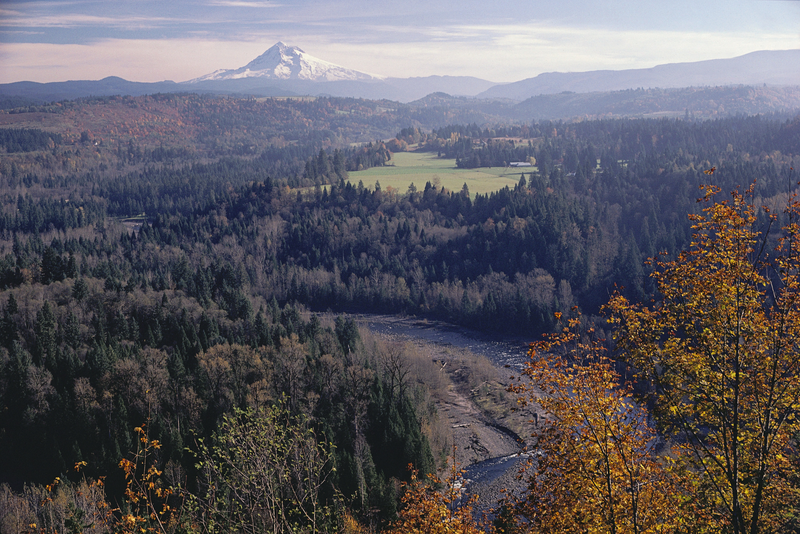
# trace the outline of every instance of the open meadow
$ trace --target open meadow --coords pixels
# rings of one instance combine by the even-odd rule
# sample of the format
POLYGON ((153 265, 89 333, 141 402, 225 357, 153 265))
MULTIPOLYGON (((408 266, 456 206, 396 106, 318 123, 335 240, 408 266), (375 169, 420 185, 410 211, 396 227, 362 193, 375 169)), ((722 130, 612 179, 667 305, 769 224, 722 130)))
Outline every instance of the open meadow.
POLYGON ((472 197, 477 193, 484 194, 499 190, 506 186, 513 187, 519 182, 521 172, 530 173, 536 167, 528 167, 523 169, 498 167, 469 169, 460 169, 455 167, 455 160, 438 158, 435 153, 423 152, 401 152, 393 154, 391 161, 385 166, 349 173, 349 181, 356 185, 360 180, 368 189, 374 189, 375 181, 380 182, 381 188, 386 190, 389 186, 401 193, 405 193, 412 182, 419 191, 423 190, 427 182, 454 191, 460 191, 466 182, 472 197))

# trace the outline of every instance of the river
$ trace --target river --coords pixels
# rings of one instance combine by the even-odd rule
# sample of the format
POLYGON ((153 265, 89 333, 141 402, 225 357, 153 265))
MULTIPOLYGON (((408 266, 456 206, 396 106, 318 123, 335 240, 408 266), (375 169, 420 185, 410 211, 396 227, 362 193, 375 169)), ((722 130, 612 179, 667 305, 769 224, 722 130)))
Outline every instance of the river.
MULTIPOLYGON (((384 315, 360 314, 351 316, 357 323, 375 333, 399 340, 420 341, 446 348, 466 349, 474 354, 486 357, 496 366, 500 377, 516 374, 523 368, 527 353, 529 340, 502 338, 452 325, 447 323, 411 317, 403 317, 384 315)), ((464 487, 468 494, 476 494, 480 497, 474 508, 476 516, 495 506, 497 498, 501 496, 500 489, 521 489, 521 484, 516 478, 520 465, 520 461, 526 458, 525 454, 505 454, 464 466, 464 487)))

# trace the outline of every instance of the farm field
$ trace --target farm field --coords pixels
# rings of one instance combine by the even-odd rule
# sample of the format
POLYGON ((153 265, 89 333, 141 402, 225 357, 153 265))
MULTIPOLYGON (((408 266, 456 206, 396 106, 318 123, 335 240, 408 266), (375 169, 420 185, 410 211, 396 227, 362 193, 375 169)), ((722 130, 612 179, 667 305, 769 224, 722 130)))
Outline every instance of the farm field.
POLYGON ((381 188, 386 190, 389 186, 401 193, 405 193, 412 182, 420 192, 427 182, 458 192, 466 182, 472 196, 494 192, 506 186, 513 187, 518 183, 522 172, 529 173, 536 168, 508 169, 501 167, 470 169, 458 169, 455 165, 455 160, 438 158, 435 153, 421 152, 401 152, 394 154, 388 165, 349 173, 349 181, 355 185, 361 180, 366 188, 373 189, 376 181, 380 182, 381 188))

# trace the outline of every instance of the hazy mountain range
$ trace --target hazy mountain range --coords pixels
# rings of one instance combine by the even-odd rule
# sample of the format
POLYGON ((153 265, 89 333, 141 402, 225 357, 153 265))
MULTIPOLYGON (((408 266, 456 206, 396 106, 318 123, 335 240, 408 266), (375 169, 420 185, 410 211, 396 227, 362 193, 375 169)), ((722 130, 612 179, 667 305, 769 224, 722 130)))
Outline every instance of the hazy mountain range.
POLYGON ((500 99, 520 102, 535 96, 566 92, 585 93, 656 87, 667 88, 736 85, 800 85, 800 50, 761 51, 734 58, 660 65, 649 69, 605 70, 574 73, 545 73, 513 83, 499 84, 473 77, 459 76, 436 76, 405 78, 386 77, 361 72, 318 59, 299 48, 279 42, 245 66, 235 69, 219 70, 192 80, 177 83, 170 81, 147 83, 134 82, 111 76, 98 81, 73 81, 46 83, 19 82, 0 85, 0 98, 4 99, 3 107, 92 96, 136 95, 171 92, 187 92, 263 96, 291 96, 304 95, 353 97, 411 102, 436 92, 481 99, 500 99))
POLYGON ((722 59, 685 63, 666 64, 646 69, 633 69, 616 71, 604 70, 574 73, 544 73, 532 78, 508 84, 496 85, 478 95, 479 98, 506 98, 521 101, 534 96, 570 91, 578 93, 614 91, 642 88, 666 88, 739 85, 800 85, 800 50, 785 50, 781 51, 760 51, 729 59, 722 59))

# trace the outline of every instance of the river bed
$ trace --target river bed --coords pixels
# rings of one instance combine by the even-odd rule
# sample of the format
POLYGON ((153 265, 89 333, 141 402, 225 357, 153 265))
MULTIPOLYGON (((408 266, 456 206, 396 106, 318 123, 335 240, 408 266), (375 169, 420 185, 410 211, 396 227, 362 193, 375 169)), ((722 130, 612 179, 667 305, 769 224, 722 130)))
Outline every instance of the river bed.
MULTIPOLYGON (((350 316, 360 325, 375 333, 400 341, 404 340, 422 342, 445 348, 465 349, 474 354, 486 357, 496 366, 501 383, 507 384, 509 375, 519 374, 526 360, 529 340, 502 338, 441 322, 411 317, 401 317, 385 315, 360 314, 350 316)), ((520 443, 517 454, 504 454, 468 464, 463 467, 464 489, 467 495, 479 495, 478 501, 474 507, 476 517, 491 510, 502 495, 501 489, 515 493, 520 492, 525 483, 517 479, 518 472, 527 456, 520 443)))
POLYGON ((521 369, 524 363, 530 340, 516 339, 491 335, 442 322, 412 317, 403 317, 384 315, 361 314, 351 316, 357 323, 366 327, 374 332, 386 335, 416 339, 439 345, 465 349, 488 358, 499 368, 509 365, 513 369, 521 369))

